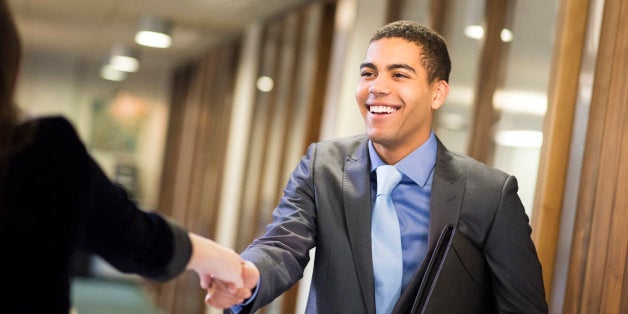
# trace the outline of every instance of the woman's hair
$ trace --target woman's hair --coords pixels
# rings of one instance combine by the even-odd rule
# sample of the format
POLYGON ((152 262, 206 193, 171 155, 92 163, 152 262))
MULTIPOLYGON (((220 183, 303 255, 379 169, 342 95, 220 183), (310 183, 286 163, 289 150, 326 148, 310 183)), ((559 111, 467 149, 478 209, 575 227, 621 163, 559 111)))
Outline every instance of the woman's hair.
POLYGON ((21 54, 21 48, 19 36, 12 16, 8 6, 5 0, 0 0, 0 167, 2 167, 9 152, 12 144, 16 125, 18 124, 18 109, 14 102, 14 95, 16 84, 18 70, 20 66, 21 54))

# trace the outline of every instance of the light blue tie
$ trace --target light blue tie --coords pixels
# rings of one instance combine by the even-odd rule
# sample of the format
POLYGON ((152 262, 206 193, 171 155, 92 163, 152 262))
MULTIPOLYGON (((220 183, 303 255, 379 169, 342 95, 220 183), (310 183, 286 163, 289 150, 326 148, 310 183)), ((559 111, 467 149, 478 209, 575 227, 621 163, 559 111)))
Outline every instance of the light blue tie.
POLYGON ((376 168, 377 178, 377 194, 374 207, 372 212, 371 235, 373 264, 375 285, 376 314, 386 314, 391 313, 400 295, 402 282, 403 268, 400 226, 390 193, 400 182, 402 176, 393 165, 383 165, 376 168))

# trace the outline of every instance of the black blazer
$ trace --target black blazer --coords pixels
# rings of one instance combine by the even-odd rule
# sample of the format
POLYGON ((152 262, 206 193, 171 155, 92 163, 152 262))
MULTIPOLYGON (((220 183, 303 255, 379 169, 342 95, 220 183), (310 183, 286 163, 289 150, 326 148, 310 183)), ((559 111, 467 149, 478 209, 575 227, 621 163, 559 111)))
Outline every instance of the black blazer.
MULTIPOLYGON (((306 313, 375 313, 374 285, 370 238, 371 202, 369 174, 370 164, 366 137, 364 135, 312 144, 292 174, 265 234, 250 245, 243 253, 243 257, 255 263, 261 274, 260 287, 256 298, 243 312, 255 311, 281 294, 302 277, 303 270, 309 260, 308 250, 316 247, 313 275, 306 313)), ((444 225, 453 223, 482 250, 490 268, 497 312, 547 313, 540 263, 530 236, 531 231, 526 214, 517 193, 516 178, 466 157, 450 152, 438 141, 437 158, 432 188, 428 244, 431 251, 444 225)), ((400 305, 400 313, 409 310, 400 305)))
POLYGON ((99 255, 121 271, 135 273, 158 280, 168 279, 183 271, 191 255, 191 244, 186 231, 172 224, 155 214, 142 211, 127 196, 123 189, 111 183, 89 155, 69 122, 61 118, 47 118, 29 122, 19 127, 18 133, 32 132, 30 141, 10 157, 5 175, 0 177, 0 247, 2 254, 0 261, 0 281, 5 288, 1 296, 3 309, 16 309, 20 313, 68 313, 70 308, 70 259, 77 249, 82 249, 99 255))

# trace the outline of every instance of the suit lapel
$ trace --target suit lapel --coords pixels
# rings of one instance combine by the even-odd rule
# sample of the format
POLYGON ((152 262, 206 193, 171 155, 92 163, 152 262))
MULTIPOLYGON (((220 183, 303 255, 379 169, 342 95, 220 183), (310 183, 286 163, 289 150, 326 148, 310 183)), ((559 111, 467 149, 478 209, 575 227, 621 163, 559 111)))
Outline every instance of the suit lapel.
POLYGON ((345 168, 342 185, 343 191, 343 203, 345 211, 346 226, 350 242, 359 283, 364 303, 368 313, 375 313, 375 305, 374 278, 372 266, 372 259, 370 230, 371 226, 371 191, 369 175, 369 159, 366 141, 359 148, 354 155, 345 159, 345 168))
POLYGON ((409 313, 413 304, 427 266, 429 259, 434 249, 435 243, 444 226, 450 224, 457 225, 459 217, 460 208, 464 191, 464 177, 461 172, 457 169, 455 162, 451 154, 437 138, 437 157, 432 184, 432 192, 430 200, 430 216, 428 240, 428 251, 426 257, 419 267, 402 293, 399 300, 394 308, 393 313, 409 313))
POLYGON ((450 224, 457 225, 459 217, 459 212, 464 191, 464 178, 456 166, 452 155, 438 139, 437 158, 432 186, 432 192, 430 200, 430 217, 428 241, 428 248, 432 249, 437 239, 445 225, 450 224))

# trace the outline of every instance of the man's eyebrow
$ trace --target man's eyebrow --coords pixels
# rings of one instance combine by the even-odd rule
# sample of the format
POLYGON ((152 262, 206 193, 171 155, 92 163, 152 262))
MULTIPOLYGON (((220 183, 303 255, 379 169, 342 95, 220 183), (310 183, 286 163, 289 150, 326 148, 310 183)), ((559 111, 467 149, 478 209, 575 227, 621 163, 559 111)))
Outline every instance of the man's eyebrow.
MULTIPOLYGON (((412 67, 406 64, 392 64, 388 66, 387 65, 387 70, 390 71, 397 69, 405 69, 412 72, 412 73, 416 74, 416 70, 412 67)), ((365 62, 360 64, 360 69, 367 68, 377 69, 377 68, 373 63, 369 62, 365 62)))
POLYGON ((408 70, 416 74, 416 72, 414 68, 406 64, 392 64, 387 67, 387 68, 390 72, 390 70, 399 69, 399 68, 408 70))
POLYGON ((376 69, 376 67, 373 63, 367 62, 365 62, 360 64, 360 69, 367 67, 367 68, 371 68, 376 69))

